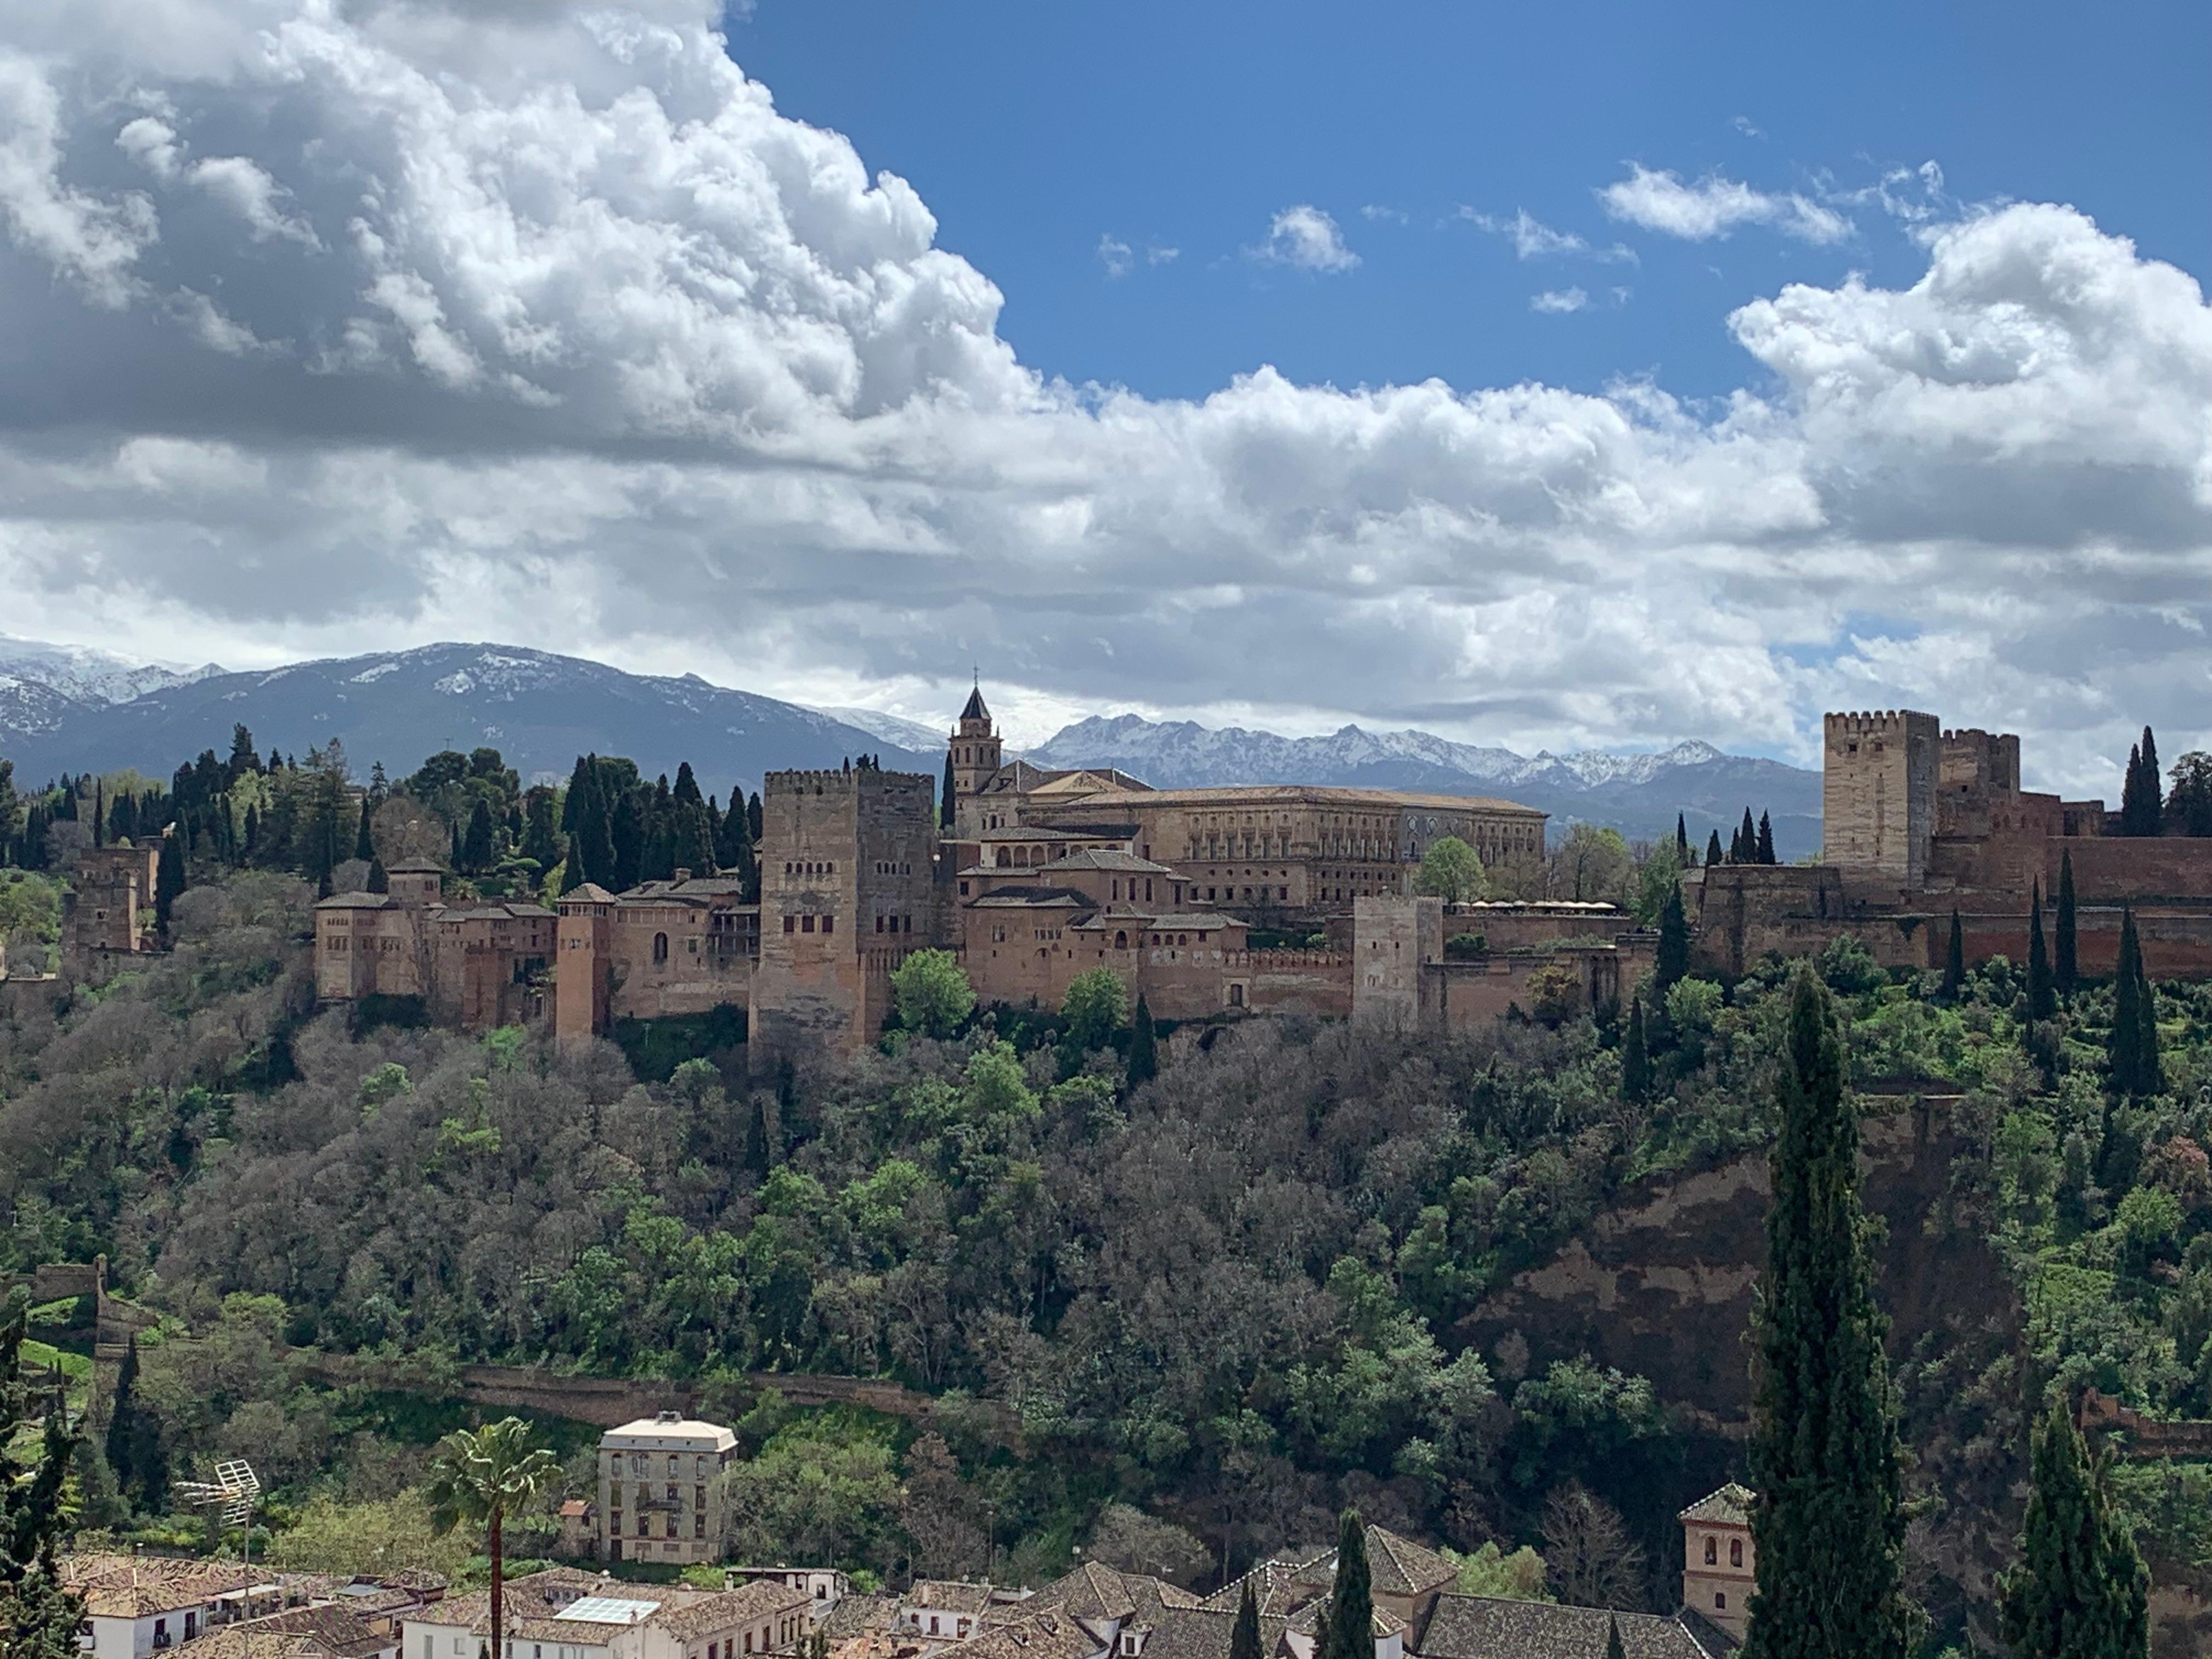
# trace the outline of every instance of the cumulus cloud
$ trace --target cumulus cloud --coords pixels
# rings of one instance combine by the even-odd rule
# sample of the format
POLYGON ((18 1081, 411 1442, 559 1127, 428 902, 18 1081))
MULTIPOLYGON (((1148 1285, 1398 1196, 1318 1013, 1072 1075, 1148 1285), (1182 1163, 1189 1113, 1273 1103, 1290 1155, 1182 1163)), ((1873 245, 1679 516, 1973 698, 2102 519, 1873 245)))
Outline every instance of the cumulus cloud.
POLYGON ((1829 208, 1798 193, 1771 194, 1716 174, 1689 184, 1670 171, 1652 171, 1632 162, 1630 177, 1603 187, 1598 193, 1606 210, 1613 217, 1658 233, 1692 240, 1707 240, 1727 236, 1737 227, 1750 224, 1769 226, 1789 236, 1815 244, 1832 244, 1846 239, 1854 230, 1850 220, 1829 208))
MULTIPOLYGON (((21 0, 0 14, 0 300, 11 365, 0 386, 0 562, 13 631, 131 641, 154 655, 251 662, 453 637, 504 637, 823 701, 933 706, 979 659, 1017 703, 1267 712, 1291 725, 1355 715, 1533 745, 1704 737, 1807 754, 1822 706, 1916 703, 1960 721, 2026 729, 2039 780, 2094 789, 2145 719, 2200 744, 2203 640, 2212 604, 2212 316, 2195 281, 2064 207, 2026 205, 1924 224, 1925 272, 1908 287, 1787 285, 1729 318, 1753 390, 1692 407, 1642 381, 1607 389, 1303 386, 1263 367, 1196 400, 1158 399, 1039 377, 996 334, 1000 295, 982 272, 935 246, 935 222, 911 186, 775 106, 728 58, 707 8, 235 0, 21 0), (195 169, 240 161, 220 189, 195 169)), ((1281 257, 1325 271, 1354 257, 1318 209, 1270 229, 1281 257)))
POLYGON ((1284 210, 1274 216, 1266 238, 1252 252, 1261 260, 1316 271, 1340 272, 1358 267, 1360 257, 1346 247, 1338 224, 1329 214, 1310 204, 1297 204, 1284 210))
POLYGON ((1096 253, 1109 278, 1119 278, 1127 276, 1133 267, 1133 255, 1130 244, 1109 234, 1102 234, 1096 253))
POLYGON ((1578 285, 1564 289, 1542 291, 1530 298, 1529 309, 1541 313, 1563 314, 1585 310, 1590 303, 1589 295, 1578 285))

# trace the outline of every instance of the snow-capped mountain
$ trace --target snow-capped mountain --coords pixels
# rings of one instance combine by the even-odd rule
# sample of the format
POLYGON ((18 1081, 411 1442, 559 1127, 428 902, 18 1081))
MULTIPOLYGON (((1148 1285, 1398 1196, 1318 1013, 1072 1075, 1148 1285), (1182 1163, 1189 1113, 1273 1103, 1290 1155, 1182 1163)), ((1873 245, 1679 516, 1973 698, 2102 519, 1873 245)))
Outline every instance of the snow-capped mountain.
POLYGON ((125 702, 152 691, 206 678, 224 672, 214 663, 193 668, 167 663, 137 663, 98 648, 52 644, 0 635, 0 678, 38 684, 73 700, 95 704, 125 702))
POLYGON ((824 707, 816 712, 876 736, 902 749, 925 753, 944 749, 950 727, 942 729, 881 711, 850 707, 824 707))
POLYGON ((405 775, 434 750, 493 746, 528 781, 566 779, 578 754, 590 751, 632 757, 648 778, 690 761, 704 789, 756 788, 763 770, 838 766, 848 757, 876 753, 886 767, 936 774, 942 751, 910 752, 874 732, 776 700, 715 686, 698 678, 637 677, 590 660, 501 645, 443 643, 404 652, 303 663, 265 672, 224 673, 166 687, 121 704, 77 703, 35 731, 0 729, 0 751, 15 761, 17 779, 42 781, 62 773, 131 768, 162 777, 205 749, 228 752, 234 724, 245 724, 264 754, 272 745, 292 756, 338 738, 357 776, 380 760, 394 777, 405 775))
POLYGON ((1352 725, 1326 737, 1296 738, 1237 727, 1209 729, 1191 722, 1158 723, 1124 715, 1091 718, 1067 726, 1025 757, 1040 767, 1115 766, 1160 787, 1200 787, 1240 782, 1330 784, 1505 796, 1553 814, 1554 832, 1577 821, 1615 828, 1634 839, 1672 836, 1678 814, 1700 843, 1715 827, 1726 837, 1746 809, 1771 815, 1779 854, 1790 859, 1818 848, 1820 777, 1772 760, 1728 755, 1707 743, 1689 740, 1656 752, 1582 751, 1526 757, 1501 747, 1462 744, 1416 730, 1374 732, 1352 725))

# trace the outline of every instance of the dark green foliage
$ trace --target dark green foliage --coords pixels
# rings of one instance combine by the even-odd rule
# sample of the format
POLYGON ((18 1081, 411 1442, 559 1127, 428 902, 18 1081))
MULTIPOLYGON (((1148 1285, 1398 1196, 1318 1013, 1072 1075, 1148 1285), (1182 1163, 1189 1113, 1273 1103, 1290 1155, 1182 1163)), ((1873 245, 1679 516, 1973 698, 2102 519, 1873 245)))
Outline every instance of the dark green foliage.
POLYGON ((955 778, 951 750, 947 749, 939 789, 939 813, 940 829, 950 830, 953 826, 955 817, 955 778))
POLYGON ((1632 1105, 1648 1101, 1651 1095, 1652 1071, 1648 1051, 1644 1015, 1639 995, 1632 998, 1621 1042, 1621 1098, 1632 1105))
POLYGON ((1690 966, 1690 935, 1679 883, 1670 889, 1660 915, 1659 934, 1655 959, 1654 979, 1657 995, 1662 999, 1667 989, 1686 975, 1690 966))
POLYGON ((1243 1584, 1238 1610, 1231 1632, 1229 1659, 1262 1659, 1258 1613, 1251 1581, 1248 1577, 1243 1584))
POLYGON ((388 872, 380 859, 372 858, 367 878, 367 890, 372 893, 388 894, 390 890, 388 872))
POLYGON ((2057 994, 2045 944, 2039 884, 2032 883, 2029 948, 2027 973, 2027 1018, 2032 1022, 2047 1021, 2056 1016, 2057 1010, 2057 994))
POLYGON ((2146 725, 2140 743, 2133 746, 2124 778, 2120 812, 2120 834, 2130 836, 2155 836, 2160 833, 2163 817, 2162 784, 2152 729, 2146 725))
POLYGON ((611 887, 614 865, 611 826, 611 807, 606 797, 604 769, 596 754, 578 757, 566 795, 561 827, 568 839, 568 866, 564 875, 564 891, 590 882, 611 887))
POLYGON ((1896 1395, 1883 1346, 1888 1323, 1873 1299, 1874 1264, 1857 1188, 1858 1126, 1844 1095, 1842 1055, 1828 994, 1808 970, 1796 976, 1778 1087, 1780 1139, 1771 1158, 1773 1195, 1767 1219, 1768 1258, 1755 1308, 1754 1409, 1748 1468, 1759 1499, 1753 1518, 1759 1584, 1752 1599, 1747 1659, 1901 1659, 1911 1649, 1913 1619, 1899 1583, 1904 1535, 1896 1395))
POLYGON ((1963 987, 1966 969, 1962 922, 1960 913, 1954 906, 1951 914, 1948 939, 1941 993, 1947 1001, 1957 1001, 1963 987))
POLYGON ((1126 1074, 1128 1085, 1133 1089, 1158 1076, 1157 1033, 1144 994, 1139 993, 1127 1045, 1126 1074))
POLYGON ((1686 818, 1684 814, 1678 812, 1676 842, 1677 867, 1685 868, 1692 867, 1692 851, 1686 832, 1686 818))
POLYGON ((2183 754, 2171 770, 2172 786, 2166 798, 2165 822, 2191 837, 2212 837, 2212 755, 2199 750, 2183 754))
POLYGON ((611 815, 611 860, 605 884, 612 891, 622 892, 638 884, 644 876, 651 794, 645 786, 639 785, 622 790, 614 800, 611 815))
POLYGON ((2131 908, 2124 908, 2114 984, 2112 1021, 2107 1041, 2107 1087, 2115 1097, 2130 1097, 2154 1095, 2163 1087, 2154 991, 2145 974, 2131 908))
POLYGON ((1758 830, 1747 805, 1736 834, 1739 849, 1731 860, 1739 863, 1752 864, 1759 862, 1758 830))
POLYGON ((541 874, 550 872, 566 854, 558 823, 556 792, 549 786, 539 785, 526 791, 522 802, 524 828, 520 848, 523 856, 537 863, 541 874))
POLYGON ((1704 861, 1707 867, 1716 867, 1723 862, 1723 851, 1717 827, 1710 832, 1704 861))
POLYGON ((155 1420, 137 1401, 137 1386, 140 1365, 136 1334, 132 1336, 118 1369, 105 1440, 106 1458, 121 1492, 148 1512, 167 1508, 168 1479, 167 1460, 155 1420))
POLYGON ((2061 997, 2070 997, 2079 987, 2076 930, 2076 901, 2069 848, 2062 852, 2062 862, 2057 895, 2054 943, 2054 985, 2061 997))
POLYGON ((2127 1521, 2117 1512, 2106 1484, 2106 1460, 2094 1460, 2062 1401, 2056 1400, 2033 1434, 2032 1486, 2021 1543, 2021 1558, 2000 1584, 2002 1632, 2014 1659, 2148 1659, 2148 1575, 2127 1521))
POLYGON ((459 867, 463 873, 479 874, 489 872, 496 860, 495 830, 489 802, 481 797, 475 801, 459 849, 459 867))
POLYGON ((610 1036, 629 1060, 635 1075, 647 1081, 664 1082, 685 1061, 726 1054, 745 1041, 747 1012, 743 1006, 724 1005, 702 1013, 667 1016, 654 1019, 624 1018, 615 1021, 610 1036))
POLYGON ((76 1632, 82 1620, 82 1605, 59 1583, 57 1547, 64 1524, 64 1484, 77 1443, 55 1403, 39 1400, 35 1383, 21 1375, 21 1352, 27 1327, 28 1296, 19 1289, 10 1298, 0 1322, 0 1632, 6 1632, 0 1647, 10 1659, 77 1659, 76 1632), (20 1437, 19 1431, 43 1414, 43 1435, 20 1437))
POLYGON ((703 806, 704 799, 690 763, 685 760, 680 763, 672 790, 672 799, 677 805, 686 806, 703 806))
POLYGON ((1757 833, 1757 863, 1767 866, 1776 865, 1778 861, 1775 850, 1770 817, 1766 812, 1762 811, 1759 819, 1757 833))
POLYGON ((360 807, 353 858, 365 861, 373 860, 377 856, 372 833, 373 805, 369 794, 364 792, 360 807))
POLYGON ((757 848, 763 836, 763 814, 760 794, 755 790, 748 799, 747 811, 750 841, 753 847, 757 848))
POLYGON ((1341 1518, 1334 1575, 1325 1628, 1316 1645, 1316 1659, 1374 1659, 1373 1610, 1370 1568, 1365 1548, 1364 1527, 1358 1510, 1346 1510, 1341 1518))
POLYGON ((166 933, 170 924, 172 906, 186 888, 186 879, 182 836, 174 834, 163 837, 156 863, 155 906, 157 926, 166 933))
POLYGON ((1608 1618, 1608 1629, 1605 1659, 1626 1659, 1617 1615, 1608 1618))

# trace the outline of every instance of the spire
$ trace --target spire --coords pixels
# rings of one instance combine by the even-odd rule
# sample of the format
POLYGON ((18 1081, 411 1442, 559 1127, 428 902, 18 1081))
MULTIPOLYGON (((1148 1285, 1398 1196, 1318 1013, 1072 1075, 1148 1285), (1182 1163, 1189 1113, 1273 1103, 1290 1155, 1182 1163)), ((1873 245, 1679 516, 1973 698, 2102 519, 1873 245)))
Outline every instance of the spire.
POLYGON ((962 721, 975 720, 988 721, 991 717, 980 692, 980 681, 978 680, 960 716, 962 721))

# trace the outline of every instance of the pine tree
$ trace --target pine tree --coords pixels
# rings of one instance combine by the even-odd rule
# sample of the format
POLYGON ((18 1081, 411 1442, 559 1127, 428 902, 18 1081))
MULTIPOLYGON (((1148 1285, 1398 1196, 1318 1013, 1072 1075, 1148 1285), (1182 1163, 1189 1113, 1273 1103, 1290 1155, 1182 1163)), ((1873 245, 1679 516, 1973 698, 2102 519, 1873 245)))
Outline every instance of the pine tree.
POLYGON ((2031 883, 2031 920, 2027 977, 2027 1019, 2032 1023, 2049 1020, 2056 1016, 2057 1006, 2042 922, 2039 884, 2031 883))
POLYGON ((1648 1052, 1644 1018, 1639 996, 1633 997, 1622 1042, 1620 1097, 1625 1103, 1634 1104, 1648 1101, 1651 1090, 1651 1071, 1648 1052))
POLYGON ((1655 959, 1654 979, 1657 994, 1662 999, 1666 991, 1688 973, 1692 944, 1679 883, 1669 889, 1661 913, 1655 959))
POLYGON ((1706 867, 1716 867, 1723 862, 1723 851, 1717 827, 1710 832, 1705 859, 1706 867))
POLYGON ((1676 848, 1678 868, 1692 868, 1692 850, 1686 833, 1686 816, 1678 811, 1676 848))
POLYGON ((1947 1001, 1955 1001, 1962 993, 1966 968, 1962 923, 1959 910, 1954 907, 1952 912, 1948 947, 1942 986, 1942 994, 1947 1001))
POLYGON ((1617 1615, 1608 1614, 1608 1632, 1605 1659, 1626 1659, 1617 1615))
POLYGON ((0 1317, 0 1648, 12 1659, 79 1659, 76 1633, 83 1616, 83 1605, 61 1585, 57 1549, 65 1524, 64 1484, 77 1443, 60 1409, 47 1409, 42 1437, 28 1437, 18 1433, 34 1417, 36 1382, 21 1373, 21 1350, 27 1331, 28 1292, 18 1290, 0 1317))
POLYGON ((1759 819, 1757 835, 1758 863, 1767 866, 1776 865, 1778 861, 1775 851, 1770 815, 1763 811, 1759 819))
POLYGON ((1144 994, 1139 993, 1135 1007, 1127 1048, 1126 1071, 1127 1086, 1133 1089, 1158 1076, 1157 1033, 1144 994))
POLYGON ((156 865, 155 908, 156 925, 167 936, 174 902, 186 888, 186 874, 181 833, 170 833, 162 838, 156 865))
POLYGON ((949 831, 953 828, 955 818, 955 777, 951 750, 947 749, 939 789, 939 825, 941 830, 949 831))
POLYGON ((2148 1573, 2126 1519, 2117 1512, 2106 1480, 2106 1460, 2094 1459, 2063 1402, 2055 1401, 2033 1439, 2033 1477, 2018 1563, 2000 1582, 2002 1633, 2014 1659, 2148 1659, 2148 1573))
POLYGON ((1316 1644, 1315 1659, 1374 1659, 1373 1610, 1370 1570, 1365 1547, 1364 1528, 1358 1510, 1346 1510, 1341 1519, 1334 1581, 1325 1629, 1316 1644))
POLYGON ((364 793, 362 801, 353 856, 358 860, 371 861, 377 857, 372 831, 373 810, 368 794, 364 793))
POLYGON ((2124 908, 2115 979, 2112 1024, 2107 1039, 2108 1087, 2115 1097, 2128 1097, 2155 1094, 2164 1086, 2159 1052, 2154 994, 2142 965, 2138 937, 2130 908, 2124 908))
POLYGON ((1912 1640, 1913 1613, 1899 1585, 1904 1531, 1895 1392, 1883 1346, 1887 1323, 1873 1298, 1875 1266, 1857 1188, 1858 1124, 1844 1096, 1841 1053, 1826 991, 1808 969, 1796 979, 1778 1090, 1781 1129, 1771 1158, 1772 1198, 1767 1219, 1768 1258, 1755 1308, 1754 1414, 1748 1463, 1759 1500, 1752 1518, 1760 1572, 1752 1606, 1746 1659, 1903 1659, 1912 1640))
POLYGON ((1257 1607, 1249 1577, 1244 1580, 1237 1613, 1231 1631, 1229 1659, 1262 1659, 1257 1607))
POLYGON ((2054 959, 2055 988, 2062 997, 2070 997, 2078 987, 2075 895, 2069 850, 2063 850, 2057 908, 2054 959))

